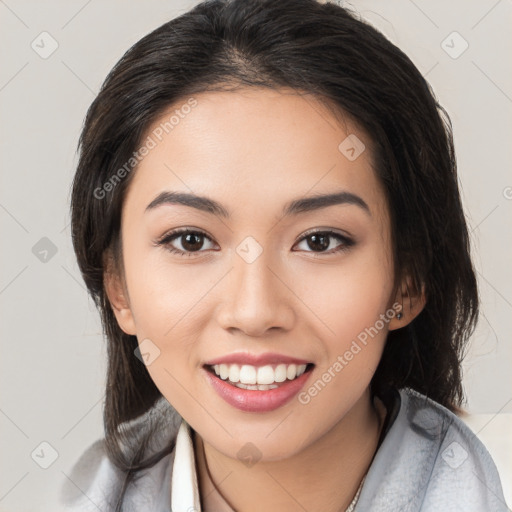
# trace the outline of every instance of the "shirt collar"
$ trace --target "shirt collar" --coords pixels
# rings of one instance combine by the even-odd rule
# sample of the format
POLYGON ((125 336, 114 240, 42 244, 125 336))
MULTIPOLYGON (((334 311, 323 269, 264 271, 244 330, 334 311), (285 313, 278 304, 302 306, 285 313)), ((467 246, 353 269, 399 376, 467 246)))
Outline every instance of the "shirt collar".
MULTIPOLYGON (((194 445, 192 437, 191 428, 186 421, 182 419, 178 431, 176 439, 174 459, 172 463, 171 492, 171 508, 172 512, 201 512, 201 506, 197 474, 194 445)), ((388 411, 381 435, 380 445, 382 441, 394 423, 400 409, 400 394, 395 390, 390 396, 386 396, 383 400, 388 411)))
POLYGON ((171 508, 172 512, 201 512, 198 484, 194 454, 194 447, 190 427, 187 422, 183 419, 179 428, 176 440, 175 453, 173 464, 171 488, 171 508))

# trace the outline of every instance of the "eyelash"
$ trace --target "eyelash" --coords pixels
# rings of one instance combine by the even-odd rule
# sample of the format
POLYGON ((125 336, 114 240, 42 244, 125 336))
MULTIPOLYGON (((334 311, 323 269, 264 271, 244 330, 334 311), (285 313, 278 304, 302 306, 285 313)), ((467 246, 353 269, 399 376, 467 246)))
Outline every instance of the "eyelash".
MULTIPOLYGON (((193 254, 203 252, 205 251, 184 251, 174 248, 171 244, 172 241, 185 234, 193 234, 203 236, 211 241, 211 238, 203 232, 199 230, 194 230, 187 228, 181 228, 165 234, 162 238, 157 241, 155 245, 159 246, 163 246, 170 252, 183 257, 192 257, 193 254)), ((319 235, 317 234, 327 235, 336 239, 342 243, 337 247, 328 251, 305 251, 315 254, 323 255, 324 254, 331 254, 348 251, 351 247, 355 245, 355 241, 337 232, 330 230, 318 230, 314 231, 308 232, 299 239, 296 243, 299 243, 313 235, 319 235)))

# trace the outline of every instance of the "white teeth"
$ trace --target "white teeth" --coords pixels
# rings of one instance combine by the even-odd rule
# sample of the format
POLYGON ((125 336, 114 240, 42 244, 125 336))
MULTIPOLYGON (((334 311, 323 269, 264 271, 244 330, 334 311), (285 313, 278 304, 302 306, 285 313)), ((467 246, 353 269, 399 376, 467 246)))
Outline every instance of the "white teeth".
POLYGON ((278 387, 280 387, 279 386, 275 384, 265 385, 261 384, 251 385, 244 384, 240 382, 234 384, 234 386, 242 389, 255 390, 265 390, 274 389, 278 387))
POLYGON ((269 365, 261 367, 260 366, 257 370, 257 380, 258 384, 264 385, 267 384, 271 384, 273 383, 275 378, 275 374, 273 368, 269 365))
POLYGON ((214 371, 223 381, 228 379, 233 383, 237 383, 237 387, 245 389, 272 389, 276 387, 275 383, 280 383, 287 380, 292 380, 302 375, 305 371, 307 365, 283 364, 278 364, 275 368, 271 365, 266 365, 261 367, 257 367, 250 365, 224 364, 218 364, 213 366, 214 371))
POLYGON ((278 387, 280 387, 275 384, 273 384, 265 385, 259 384, 258 386, 258 390, 263 390, 274 389, 278 387))
POLYGON ((227 379, 229 375, 229 366, 225 364, 221 364, 220 367, 219 371, 218 373, 216 369, 215 371, 220 375, 223 380, 227 379))
POLYGON ((257 384, 257 372, 254 366, 247 365, 243 365, 240 370, 239 377, 240 382, 246 384, 257 384))
POLYGON ((240 372, 240 367, 237 365, 229 365, 229 375, 228 377, 231 382, 239 382, 240 372))
POLYGON ((280 364, 276 367, 275 372, 275 382, 284 382, 287 378, 287 366, 284 364, 280 364))
POLYGON ((287 377, 290 381, 291 380, 296 377, 297 371, 297 366, 294 364, 290 364, 287 368, 287 377))

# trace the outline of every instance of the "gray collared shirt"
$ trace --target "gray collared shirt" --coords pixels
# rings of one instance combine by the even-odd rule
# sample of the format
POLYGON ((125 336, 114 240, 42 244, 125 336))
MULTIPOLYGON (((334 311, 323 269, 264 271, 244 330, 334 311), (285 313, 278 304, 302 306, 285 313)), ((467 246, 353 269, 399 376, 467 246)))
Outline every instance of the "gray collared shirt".
MULTIPOLYGON (((383 438, 366 478, 354 512, 508 512, 496 466, 485 447, 461 419, 440 405, 409 389, 403 389, 396 393, 388 415, 383 438)), ((175 440, 175 448, 151 468, 142 471, 136 482, 128 485, 123 503, 123 512, 201 512, 199 493, 191 428, 162 397, 150 412, 130 423, 130 427, 143 433, 150 421, 161 421, 162 427, 153 444, 155 450, 168 446, 175 440)), ((123 473, 109 461, 104 448, 104 440, 98 440, 88 448, 76 463, 61 489, 61 499, 65 512, 114 512, 116 499, 123 485, 123 473)))

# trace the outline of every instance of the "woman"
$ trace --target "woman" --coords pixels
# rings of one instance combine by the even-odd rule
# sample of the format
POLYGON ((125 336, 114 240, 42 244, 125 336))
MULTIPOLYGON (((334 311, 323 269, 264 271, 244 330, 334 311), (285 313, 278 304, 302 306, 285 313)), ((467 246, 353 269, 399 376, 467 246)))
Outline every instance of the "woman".
POLYGON ((339 6, 307 0, 215 0, 198 5, 189 12, 165 24, 134 45, 115 66, 89 110, 80 141, 80 159, 72 192, 72 227, 74 247, 85 282, 100 311, 108 343, 109 356, 105 410, 105 438, 91 446, 75 466, 65 500, 71 510, 273 511, 360 511, 507 510, 495 465, 484 447, 456 415, 463 400, 460 369, 461 356, 478 318, 478 293, 458 186, 449 118, 412 62, 380 33, 339 6))

